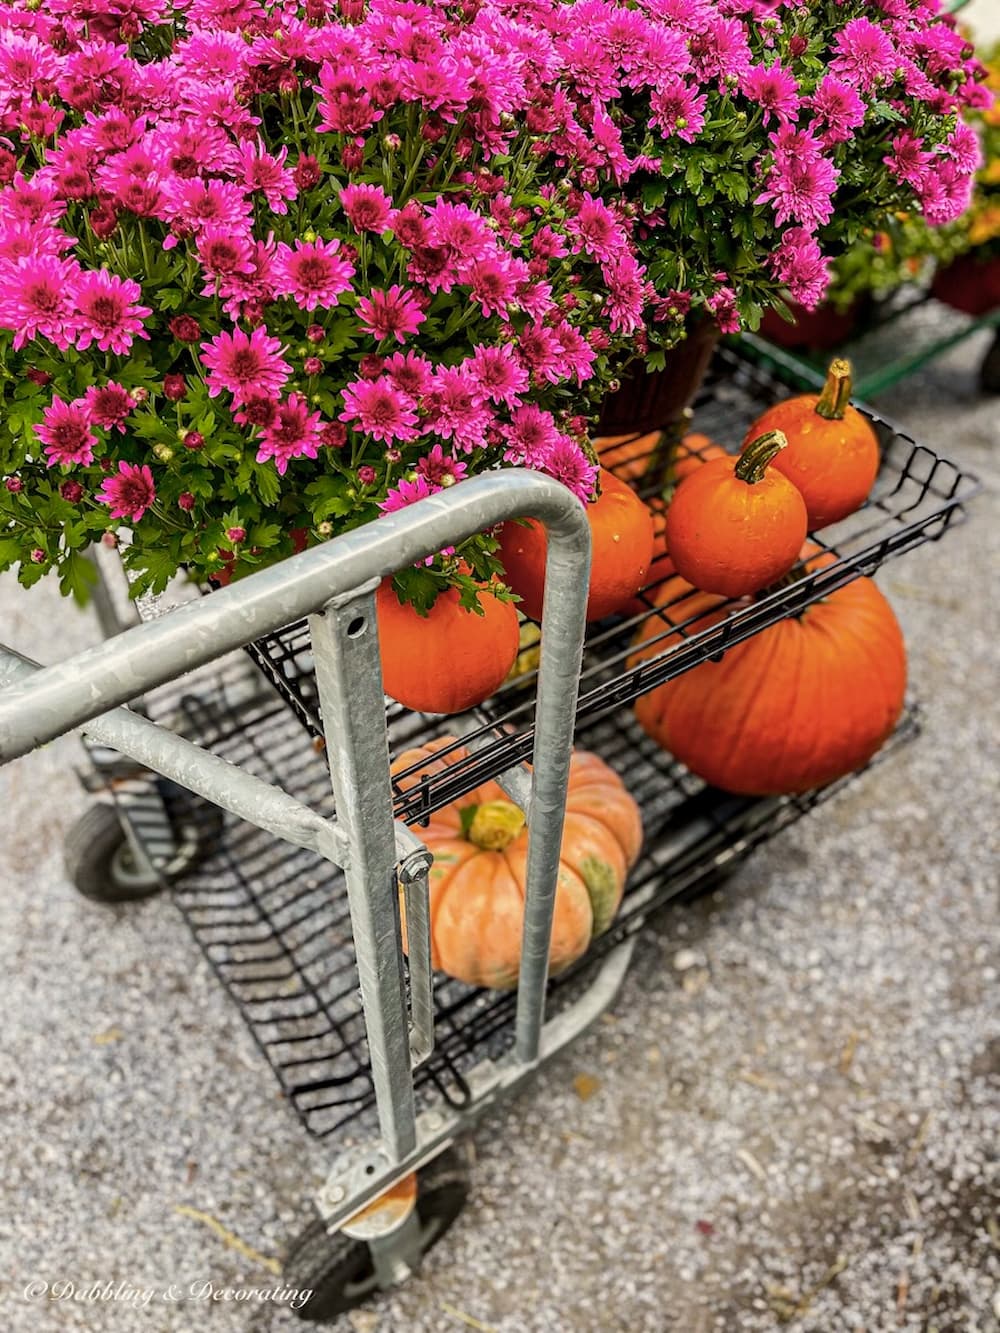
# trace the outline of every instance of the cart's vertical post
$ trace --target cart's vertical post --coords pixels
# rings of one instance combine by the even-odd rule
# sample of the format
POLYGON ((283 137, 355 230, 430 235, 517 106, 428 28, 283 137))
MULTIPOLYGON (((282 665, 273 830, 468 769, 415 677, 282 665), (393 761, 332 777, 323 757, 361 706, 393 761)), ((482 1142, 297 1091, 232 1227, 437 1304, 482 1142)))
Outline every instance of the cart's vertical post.
POLYGON ((549 526, 530 809, 525 918, 516 1021, 516 1057, 527 1064, 538 1061, 550 943, 583 647, 590 566, 590 528, 581 508, 569 523, 549 526))
POLYGON ((309 617, 318 686, 339 826, 348 837, 349 849, 345 873, 382 1142, 393 1160, 399 1161, 416 1147, 415 1116, 403 968, 397 879, 395 832, 374 595, 374 583, 331 601, 320 613, 309 617))

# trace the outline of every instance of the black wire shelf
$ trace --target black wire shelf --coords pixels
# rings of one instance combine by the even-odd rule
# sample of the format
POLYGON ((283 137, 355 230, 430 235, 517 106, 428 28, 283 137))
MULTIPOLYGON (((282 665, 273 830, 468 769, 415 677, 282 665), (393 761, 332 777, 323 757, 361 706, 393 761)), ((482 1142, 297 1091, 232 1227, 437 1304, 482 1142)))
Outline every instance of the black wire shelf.
MULTIPOLYGON (((374 1127, 374 1098, 347 897, 342 872, 315 854, 277 840, 254 826, 227 815, 222 836, 213 835, 208 856, 174 885, 173 896, 209 963, 240 1010, 290 1103, 311 1135, 368 1132, 374 1127)), ((550 982, 548 1011, 555 1013, 585 989, 600 958, 671 898, 695 894, 762 843, 829 798, 851 779, 802 796, 762 799, 733 796, 706 786, 665 753, 639 728, 630 709, 586 721, 576 742, 600 754, 624 779, 642 811, 646 842, 614 924, 573 968, 550 982)), ((249 701, 239 679, 239 660, 212 675, 175 683, 147 698, 150 716, 284 790, 309 807, 332 814, 333 798, 327 763, 279 697, 266 687, 249 701)), ((435 1052, 415 1076, 419 1106, 442 1099, 459 1107, 471 1100, 466 1072, 483 1058, 498 1059, 513 1046, 515 993, 481 990, 437 974, 435 980, 435 1052)), ((211 809, 177 787, 149 777, 147 817, 131 783, 127 815, 135 827, 156 826, 156 802, 165 801, 175 826, 213 818, 211 809)), ((408 716, 390 728, 394 751, 441 733, 441 722, 408 716)), ((892 753, 919 731, 912 708, 875 762, 892 753)), ((111 794, 120 799, 120 784, 110 783, 111 794)))
MULTIPOLYGON (((661 624, 644 647, 661 643, 660 650, 631 665, 629 660, 639 627, 657 615, 655 601, 660 584, 653 582, 639 594, 643 611, 626 619, 616 617, 589 627, 580 682, 578 728, 621 709, 646 692, 813 603, 857 577, 874 573, 883 563, 927 541, 936 540, 964 515, 964 505, 978 490, 977 480, 866 408, 880 440, 882 467, 867 503, 853 515, 811 536, 819 554, 829 559, 797 567, 795 583, 756 598, 752 603, 731 602, 723 620, 710 626, 678 611, 678 600, 665 603, 677 625, 661 624)), ((462 734, 454 746, 441 749, 437 757, 451 761, 446 771, 403 789, 411 769, 397 775, 396 815, 413 823, 530 756, 533 744, 536 674, 533 670, 506 684, 475 712, 456 719, 435 719, 435 732, 462 734), (467 757, 454 759, 459 744, 470 748, 467 757)), ((767 407, 790 392, 780 375, 795 370, 780 361, 761 366, 736 347, 721 347, 695 406, 692 429, 735 450, 751 422, 767 407)), ((307 622, 301 621, 253 643, 248 650, 313 739, 321 744, 322 726, 307 622)), ((399 751, 417 743, 431 720, 387 700, 387 719, 399 751)), ((655 480, 632 483, 646 499, 656 492, 655 480)))

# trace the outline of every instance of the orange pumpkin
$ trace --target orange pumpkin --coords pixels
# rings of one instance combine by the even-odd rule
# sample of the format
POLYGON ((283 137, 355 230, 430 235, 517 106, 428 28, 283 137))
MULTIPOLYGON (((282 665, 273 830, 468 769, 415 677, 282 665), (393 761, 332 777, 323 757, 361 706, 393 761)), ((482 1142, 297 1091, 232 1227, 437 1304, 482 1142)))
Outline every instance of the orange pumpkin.
POLYGON ((738 459, 718 458, 701 465, 681 483, 666 513, 666 543, 677 572, 703 591, 738 597, 754 592, 785 574, 795 564, 807 531, 806 507, 799 492, 785 477, 767 467, 788 444, 781 431, 772 431, 750 442, 738 459))
POLYGON ((484 587, 478 593, 482 616, 461 606, 459 590, 452 588, 440 594, 426 617, 419 614, 410 603, 401 604, 390 579, 385 579, 375 594, 384 691, 403 705, 420 712, 450 714, 464 711, 483 701, 499 687, 511 669, 519 649, 519 629, 516 609, 510 601, 502 601, 484 587))
POLYGON ((763 432, 782 430, 790 443, 772 465, 795 485, 806 503, 809 530, 817 530, 841 519, 858 509, 869 494, 880 465, 879 441, 869 421, 849 403, 851 387, 851 366, 847 360, 836 359, 831 363, 822 393, 797 396, 771 407, 758 418, 746 436, 748 441, 763 432))
MULTIPOLYGON (((663 499, 654 496, 647 502, 652 516, 654 537, 653 548, 653 556, 644 585, 645 589, 653 589, 676 571, 667 549, 665 533, 667 504, 663 499)), ((649 602, 637 594, 622 609, 622 614, 632 617, 649 611, 649 602)))
MULTIPOLYGON (((653 521, 649 509, 629 487, 612 474, 602 469, 600 474, 601 496, 586 508, 591 530, 592 554, 587 611, 587 621, 596 621, 621 610, 644 584, 653 555, 653 521)), ((547 543, 543 526, 532 519, 529 523, 509 522, 502 527, 500 539, 500 555, 509 585, 522 599, 520 609, 532 619, 541 619, 547 543)))
MULTIPOLYGON (((528 836, 522 811, 491 781, 434 813, 418 833, 435 856, 429 876, 432 966, 472 985, 503 989, 515 986, 519 975, 524 909, 528 836)), ((564 970, 585 953, 592 939, 608 929, 620 904, 627 874, 639 855, 643 835, 639 809, 616 774, 598 756, 579 750, 572 755, 549 959, 550 974, 564 970)), ((392 766, 395 776, 414 768, 407 776, 396 778, 403 791, 417 784, 425 775, 439 774, 468 753, 460 747, 443 760, 436 752, 455 743, 452 737, 443 737, 400 755, 392 766)))
MULTIPOLYGON (((703 663, 641 697, 635 705, 637 718, 649 735, 706 782, 741 795, 774 795, 807 791, 844 776, 868 761, 892 732, 902 711, 906 684, 906 653, 901 631, 889 604, 871 579, 859 578, 793 616, 728 649, 720 660, 703 663)), ((641 626, 639 644, 695 616, 685 634, 699 632, 723 617, 722 598, 698 592, 678 577, 665 584, 658 599, 662 609, 641 626)), ((633 662, 659 654, 682 637, 677 631, 640 650, 633 662)))

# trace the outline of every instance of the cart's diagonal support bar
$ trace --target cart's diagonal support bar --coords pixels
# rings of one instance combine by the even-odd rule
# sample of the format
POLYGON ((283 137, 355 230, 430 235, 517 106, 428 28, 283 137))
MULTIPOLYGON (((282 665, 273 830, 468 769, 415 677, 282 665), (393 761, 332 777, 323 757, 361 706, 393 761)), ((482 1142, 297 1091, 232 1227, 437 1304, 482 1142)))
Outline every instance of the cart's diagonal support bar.
MULTIPOLYGON (((100 731, 111 709, 297 619, 315 615, 317 675, 341 726, 333 728, 330 749, 337 798, 345 803, 352 922, 363 980, 363 1001, 382 1137, 390 1161, 411 1157, 417 1143, 401 958, 391 795, 380 669, 374 629, 365 647, 363 677, 352 680, 337 661, 351 635, 351 620, 343 626, 347 640, 324 629, 363 592, 364 616, 375 622, 370 589, 383 577, 509 518, 534 517, 545 525, 548 541, 538 710, 533 765, 522 967, 518 997, 516 1061, 525 1070, 539 1057, 549 947, 584 634, 591 537, 583 508, 565 488, 538 473, 511 469, 478 477, 180 608, 156 621, 135 627, 61 665, 39 669, 0 693, 0 764, 95 718, 101 719, 92 735, 164 773, 166 764, 181 783, 283 837, 288 835, 250 799, 280 804, 285 794, 246 786, 234 805, 231 767, 174 738, 145 736, 136 749, 138 719, 125 711, 100 731), (354 715, 348 703, 347 684, 366 704, 354 715), (226 796, 215 789, 222 778, 226 796)), ((418 989, 414 1012, 414 1055, 426 1036, 429 1001, 429 962, 423 930, 416 942, 418 989)), ((333 847, 317 851, 339 861, 333 847)), ((240 772, 237 787, 253 780, 240 772)))
MULTIPOLYGON (((336 822, 305 806, 276 787, 122 706, 88 721, 82 729, 88 737, 252 823, 279 838, 319 854, 341 867, 348 859, 348 841, 336 822)), ((45 669, 6 648, 0 647, 0 688, 12 681, 29 681, 45 669)))

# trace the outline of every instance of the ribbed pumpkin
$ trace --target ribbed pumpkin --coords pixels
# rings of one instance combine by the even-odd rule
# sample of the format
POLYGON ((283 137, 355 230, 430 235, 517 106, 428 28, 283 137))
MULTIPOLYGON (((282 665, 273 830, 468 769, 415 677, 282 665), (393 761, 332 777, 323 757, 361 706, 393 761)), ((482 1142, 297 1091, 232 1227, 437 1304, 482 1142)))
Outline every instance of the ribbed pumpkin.
MULTIPOLYGON (((518 980, 522 939, 528 838, 522 811, 491 781, 431 815, 428 825, 417 830, 435 857, 429 878, 432 966, 470 984, 497 989, 512 988, 518 980)), ((638 857, 643 837, 639 809, 616 774, 598 756, 578 750, 571 759, 567 808, 555 902, 549 964, 552 975, 562 971, 585 953, 592 939, 607 930, 620 904, 628 871, 638 857)), ((468 754, 461 746, 442 760, 437 753, 455 739, 443 737, 400 755, 392 767, 396 776, 417 764, 409 776, 396 778, 404 791, 427 775, 436 775, 468 754)))
POLYGON ((840 520, 860 507, 869 493, 880 466, 879 441, 869 421, 849 403, 851 388, 851 363, 838 358, 831 363, 823 392, 787 399, 764 412, 747 432, 747 442, 764 432, 779 430, 785 433, 790 445, 775 458, 772 467, 793 482, 805 501, 810 532, 840 520))
POLYGON ((452 588, 440 594, 426 617, 421 615, 409 604, 401 604, 389 578, 377 590, 376 603, 383 683, 386 693, 408 708, 427 713, 451 714, 461 712, 482 702, 498 688, 511 669, 519 649, 518 617, 513 603, 499 600, 490 590, 481 587, 478 597, 483 616, 461 607, 459 590, 452 588))
MULTIPOLYGON (((638 699, 635 712, 642 726, 657 742, 708 783, 744 795, 774 795, 807 791, 842 777, 867 762, 891 734, 903 709, 906 680, 906 655, 902 635, 890 605, 872 581, 862 577, 806 608, 800 616, 789 618, 728 649, 719 662, 705 662, 638 699)), ((703 630, 723 617, 721 598, 695 591, 681 578, 673 578, 660 592, 661 613, 642 624, 639 642, 697 616, 687 635, 703 630)), ((660 653, 682 636, 675 633, 640 651, 632 662, 660 653)))
MULTIPOLYGON (((644 584, 653 555, 653 521, 649 509, 629 487, 612 474, 602 469, 600 476, 601 496, 586 508, 591 530, 592 552, 587 613, 587 621, 595 621, 620 611, 644 584)), ((541 619, 547 543, 543 526, 533 520, 527 523, 509 522, 502 527, 500 556, 509 585, 522 599, 520 609, 532 619, 541 619)))
POLYGON ((771 431, 751 441, 737 460, 727 456, 704 463, 681 482, 667 510, 665 534, 667 547, 677 572, 699 589, 735 598, 752 593, 781 577, 795 564, 807 531, 806 507, 795 486, 769 466, 788 444, 781 431, 771 431))

